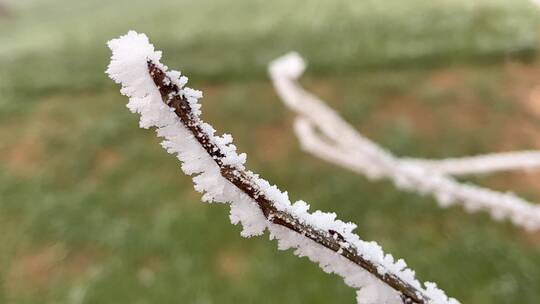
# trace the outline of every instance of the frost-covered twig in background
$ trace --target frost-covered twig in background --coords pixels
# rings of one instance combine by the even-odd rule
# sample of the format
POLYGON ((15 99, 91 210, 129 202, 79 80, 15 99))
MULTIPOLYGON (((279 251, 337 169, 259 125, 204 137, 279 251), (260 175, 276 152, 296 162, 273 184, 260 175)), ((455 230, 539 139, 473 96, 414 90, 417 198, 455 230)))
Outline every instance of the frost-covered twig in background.
POLYGON ((396 157, 358 132, 322 101, 302 88, 296 81, 305 70, 305 61, 296 53, 291 53, 273 61, 268 68, 276 91, 286 105, 298 114, 294 127, 297 136, 304 150, 318 157, 364 175, 371 179, 390 178, 398 188, 435 196, 441 206, 447 206, 457 203, 462 203, 468 211, 488 210, 495 219, 509 218, 513 223, 529 230, 540 230, 540 207, 509 193, 503 193, 472 185, 460 183, 448 175, 483 173, 505 170, 540 167, 540 151, 528 151, 508 153, 497 153, 478 156, 443 160, 427 160, 396 157))
POLYGON ((459 175, 478 174, 491 173, 500 171, 521 170, 532 170, 540 168, 540 151, 518 151, 514 152, 493 153, 474 156, 455 158, 450 158, 439 160, 408 158, 402 158, 402 161, 416 165, 442 173, 455 176, 459 175))
POLYGON ((167 71, 167 67, 160 63, 161 52, 155 51, 145 35, 131 31, 126 35, 108 42, 113 54, 107 72, 111 78, 122 85, 121 93, 130 97, 128 108, 132 111, 140 114, 140 128, 156 127, 158 136, 165 138, 162 144, 167 151, 177 156, 182 163, 182 170, 188 175, 192 175, 196 190, 203 193, 203 201, 228 203, 231 207, 230 216, 232 223, 241 223, 243 227, 242 235, 246 237, 262 234, 267 229, 270 233, 270 237, 278 240, 279 249, 294 248, 297 255, 304 256, 317 263, 326 271, 339 274, 349 286, 357 289, 358 303, 415 303, 456 304, 456 300, 449 298, 432 283, 425 283, 425 288, 414 278, 414 272, 407 268, 403 260, 394 261, 392 255, 384 254, 380 246, 373 242, 362 241, 353 231, 357 225, 336 220, 335 213, 308 212, 309 205, 302 201, 291 204, 286 193, 244 168, 246 154, 237 154, 230 135, 216 136, 213 128, 199 118, 200 108, 198 101, 203 93, 183 86, 187 83, 187 78, 174 71, 167 71))

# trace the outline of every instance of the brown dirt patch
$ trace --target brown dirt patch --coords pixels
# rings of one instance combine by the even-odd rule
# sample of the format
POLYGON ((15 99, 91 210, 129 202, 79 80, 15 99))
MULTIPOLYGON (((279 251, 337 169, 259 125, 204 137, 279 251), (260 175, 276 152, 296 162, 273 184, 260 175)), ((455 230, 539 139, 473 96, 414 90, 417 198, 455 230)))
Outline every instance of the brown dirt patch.
POLYGON ((540 83, 538 86, 532 89, 528 97, 528 98, 523 98, 525 107, 534 115, 540 118, 540 83))
POLYGON ((257 129, 254 134, 255 138, 262 139, 257 141, 256 154, 258 159, 269 162, 278 162, 286 158, 290 151, 296 144, 293 132, 292 130, 288 129, 284 126, 269 125, 257 129))
POLYGON ((377 126, 386 125, 396 121, 403 122, 412 127, 415 131, 421 135, 429 137, 433 136, 436 129, 436 122, 434 118, 434 114, 432 110, 415 102, 411 102, 407 97, 395 97, 386 101, 385 101, 383 105, 378 107, 370 116, 369 120, 366 124, 370 130, 371 129, 370 125, 377 126))
POLYGON ((536 248, 540 248, 540 232, 536 231, 532 231, 530 232, 524 233, 520 236, 522 240, 529 245, 536 248))
POLYGON ((340 88, 335 81, 330 81, 318 79, 312 81, 306 85, 306 90, 316 96, 319 96, 326 103, 333 107, 340 104, 344 100, 342 91, 338 89, 340 88))
POLYGON ((237 249, 229 248, 223 250, 219 252, 215 258, 215 269, 218 274, 228 278, 232 280, 237 280, 241 279, 249 272, 250 266, 249 260, 245 253, 237 249))
POLYGON ((51 163, 59 155, 47 155, 47 143, 53 139, 59 141, 75 137, 79 135, 80 125, 84 122, 74 116, 75 112, 71 113, 73 96, 50 96, 38 101, 31 111, 16 118, 4 120, 0 124, 0 162, 0 166, 5 166, 9 172, 15 175, 28 178, 37 173, 39 170, 51 165, 51 163))
POLYGON ((205 97, 209 97, 211 99, 213 99, 221 95, 225 92, 225 85, 221 83, 210 83, 212 84, 207 84, 203 86, 200 90, 204 91, 203 92, 203 101, 205 97))
POLYGON ((409 84, 404 84, 399 90, 395 90, 388 94, 380 94, 381 101, 377 103, 367 121, 362 124, 368 133, 376 132, 382 126, 397 122, 404 123, 411 128, 415 135, 430 140, 437 140, 445 128, 451 128, 463 133, 478 132, 483 125, 491 120, 495 114, 491 112, 487 103, 481 100, 482 97, 474 80, 482 76, 484 72, 483 68, 462 66, 445 68, 435 70, 418 80, 409 84))
POLYGON ((13 16, 12 12, 11 11, 6 5, 7 4, 0 3, 0 18, 8 18, 13 16))
POLYGON ((435 71, 430 75, 427 81, 428 85, 439 90, 447 91, 450 90, 458 89, 463 86, 464 80, 467 76, 467 71, 463 68, 452 68, 450 69, 446 69, 435 71))
POLYGON ((8 285, 8 290, 17 291, 27 290, 36 292, 41 291, 47 288, 51 282, 51 278, 55 270, 55 268, 66 255, 66 249, 58 245, 53 245, 37 249, 31 252, 22 253, 15 258, 7 274, 6 281, 8 285))
POLYGON ((43 143, 35 136, 25 136, 18 141, 9 145, 7 142, 5 146, 0 146, 0 159, 11 173, 17 176, 24 177, 30 177, 40 169, 45 160, 45 148, 43 143))
POLYGON ((53 244, 22 251, 14 258, 9 267, 5 277, 7 290, 11 296, 26 294, 41 294, 48 291, 54 283, 60 280, 65 281, 70 281, 84 275, 95 262, 97 254, 94 250, 79 250, 75 252, 70 252, 61 244, 53 244))
POLYGON ((121 159, 121 155, 117 152, 111 149, 102 149, 97 151, 95 155, 94 166, 91 175, 93 179, 98 179, 108 172, 112 170, 120 163, 121 159))
POLYGON ((515 100, 523 106, 526 111, 540 118, 540 63, 530 64, 517 63, 506 63, 505 68, 506 76, 503 90, 510 98, 515 100))
POLYGON ((103 150, 99 150, 96 154, 96 162, 97 166, 103 170, 112 168, 112 167, 116 166, 120 159, 120 154, 113 150, 109 149, 101 149, 103 150))
POLYGON ((504 122, 503 132, 500 135, 500 139, 496 150, 509 151, 517 149, 540 149, 540 127, 531 120, 524 118, 517 118, 513 119, 510 119, 504 122))

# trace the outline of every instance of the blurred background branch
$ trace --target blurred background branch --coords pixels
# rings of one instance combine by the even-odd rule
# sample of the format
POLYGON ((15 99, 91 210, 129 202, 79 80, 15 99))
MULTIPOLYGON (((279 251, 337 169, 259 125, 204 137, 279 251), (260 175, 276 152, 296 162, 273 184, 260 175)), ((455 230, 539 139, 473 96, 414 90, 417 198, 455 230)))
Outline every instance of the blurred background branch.
POLYGON ((274 86, 283 103, 298 115, 295 121, 294 130, 303 149, 311 154, 372 179, 386 178, 391 180, 397 188, 434 196, 442 208, 457 204, 463 204, 466 210, 471 212, 481 210, 488 211, 496 220, 509 219, 516 225, 532 231, 540 230, 540 208, 527 201, 508 193, 499 192, 476 186, 460 183, 449 176, 467 173, 487 173, 501 170, 520 169, 533 169, 540 164, 540 151, 532 151, 494 153, 472 157, 435 160, 427 160, 395 157, 391 153, 358 132, 322 101, 302 88, 297 81, 305 69, 305 61, 296 53, 290 53, 273 61, 268 67, 274 86))

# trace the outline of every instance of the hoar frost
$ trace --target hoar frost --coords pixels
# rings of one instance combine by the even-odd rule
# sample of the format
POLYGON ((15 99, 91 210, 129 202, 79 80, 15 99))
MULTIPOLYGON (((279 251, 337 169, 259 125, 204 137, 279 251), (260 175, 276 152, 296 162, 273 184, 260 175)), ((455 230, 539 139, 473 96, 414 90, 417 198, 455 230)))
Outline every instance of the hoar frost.
POLYGON ((514 224, 531 231, 540 231, 540 206, 530 202, 511 193, 501 192, 455 180, 454 175, 481 174, 506 170, 531 169, 540 167, 540 151, 527 151, 496 153, 451 159, 429 160, 397 157, 356 130, 321 100, 301 87, 297 80, 306 68, 306 63, 298 53, 292 52, 273 61, 269 66, 269 73, 277 93, 288 107, 298 114, 294 126, 295 132, 304 150, 320 158, 366 176, 370 180, 385 178, 391 180, 398 189, 415 191, 421 195, 433 195, 442 208, 461 203, 468 212, 487 210, 495 220, 510 219, 514 224))
MULTIPOLYGON (((324 271, 342 276, 346 284, 357 289, 357 302, 363 304, 402 303, 400 294, 370 273, 339 254, 287 228, 268 221, 255 201, 222 176, 219 167, 171 108, 163 102, 159 91, 149 73, 147 63, 150 61, 161 69, 181 89, 180 93, 186 98, 197 121, 210 140, 224 155, 223 164, 243 171, 247 155, 237 153, 231 135, 216 136, 214 128, 197 117, 201 114, 199 100, 202 96, 202 92, 185 87, 188 79, 176 71, 168 71, 167 67, 159 62, 162 52, 154 50, 146 35, 130 31, 125 35, 109 41, 108 45, 112 52, 112 58, 106 72, 116 82, 122 85, 121 93, 129 97, 128 107, 132 112, 140 114, 140 128, 155 127, 158 136, 164 138, 162 145, 169 153, 176 155, 181 162, 183 172, 193 177, 195 189, 203 194, 202 201, 226 203, 230 206, 230 219, 233 224, 241 223, 243 229, 241 233, 244 237, 260 235, 267 229, 271 239, 277 239, 279 249, 283 250, 293 248, 296 255, 308 257, 312 261, 318 263, 324 271)), ((308 204, 302 201, 291 204, 288 195, 255 174, 248 173, 263 194, 272 201, 277 209, 288 213, 313 228, 324 231, 335 231, 358 251, 362 257, 376 265, 380 274, 391 273, 421 291, 434 304, 457 304, 456 300, 449 298, 433 283, 426 283, 424 288, 415 278, 414 272, 406 267, 406 263, 402 260, 395 261, 391 255, 384 253, 378 244, 361 240, 353 231, 357 225, 350 223, 346 223, 336 219, 336 214, 317 211, 310 213, 308 204)))

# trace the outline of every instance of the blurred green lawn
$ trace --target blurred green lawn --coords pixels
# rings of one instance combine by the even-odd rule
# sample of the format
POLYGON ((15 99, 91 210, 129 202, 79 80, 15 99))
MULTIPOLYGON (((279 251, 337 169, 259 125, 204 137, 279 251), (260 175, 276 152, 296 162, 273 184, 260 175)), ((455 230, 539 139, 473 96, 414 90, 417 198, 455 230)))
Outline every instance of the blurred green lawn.
MULTIPOLYGON (((457 207, 442 211, 432 199, 397 191, 388 182, 373 182, 320 161, 300 151, 291 129, 292 114, 283 107, 271 86, 265 71, 268 61, 293 49, 301 52, 311 63, 303 84, 325 99, 359 129, 399 155, 445 157, 506 150, 540 148, 540 118, 531 113, 529 95, 540 82, 540 64, 535 60, 539 45, 540 14, 528 1, 411 0, 407 1, 173 1, 35 0, 4 0, 0 14, 0 248, 0 303, 354 303, 354 292, 334 276, 323 273, 318 267, 287 252, 280 252, 265 238, 241 239, 238 227, 230 225, 226 206, 202 204, 189 179, 181 174, 177 160, 161 149, 153 132, 138 129, 136 116, 125 109, 126 100, 103 72, 110 57, 104 42, 132 29, 147 33, 158 49, 164 50, 164 62, 190 75, 192 86, 204 90, 204 117, 221 131, 233 133, 240 150, 249 153, 248 166, 288 192, 293 199, 304 199, 318 209, 336 211, 340 217, 358 223, 358 233, 365 239, 378 241, 387 251, 404 258, 423 280, 437 281, 442 288, 465 303, 537 303, 540 295, 540 233, 526 233, 506 223, 495 223, 485 214, 469 215, 457 207)), ((540 174, 532 172, 480 177, 469 180, 502 190, 513 190, 530 200, 540 200, 540 174)))

